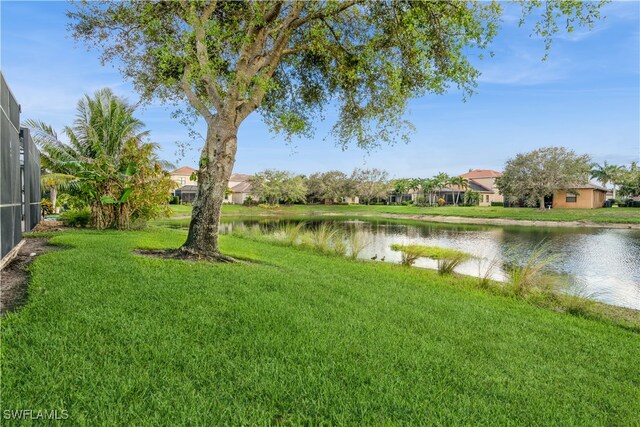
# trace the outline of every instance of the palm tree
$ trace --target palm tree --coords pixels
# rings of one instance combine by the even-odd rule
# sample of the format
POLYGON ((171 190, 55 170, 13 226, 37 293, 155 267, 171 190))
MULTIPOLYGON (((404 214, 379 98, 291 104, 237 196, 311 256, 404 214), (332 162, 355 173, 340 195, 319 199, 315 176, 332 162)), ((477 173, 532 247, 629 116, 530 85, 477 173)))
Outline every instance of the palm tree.
POLYGON ((434 191, 437 192, 441 193, 443 189, 446 185, 448 185, 450 177, 446 173, 442 172, 441 172, 437 174, 437 175, 433 177, 434 185, 434 191))
POLYGON ((125 154, 130 158, 132 149, 154 162, 158 163, 153 151, 158 145, 143 141, 148 134, 144 129, 144 124, 133 116, 134 108, 118 97, 109 89, 101 89, 92 96, 87 95, 78 102, 77 114, 72 126, 65 127, 64 131, 69 139, 69 143, 62 143, 51 126, 32 120, 28 122, 35 131, 35 139, 44 153, 43 162, 49 172, 45 177, 51 179, 46 183, 52 188, 57 189, 63 184, 69 186, 73 185, 78 194, 89 203, 92 213, 92 221, 97 228, 114 226, 121 227, 120 221, 128 218, 126 203, 132 191, 130 179, 136 172, 138 164, 127 161, 125 165, 122 159, 125 154))
POLYGON ((602 165, 595 163, 592 164, 592 168, 590 172, 591 179, 596 179, 603 184, 606 188, 610 182, 613 186, 613 194, 614 200, 616 197, 617 184, 623 172, 624 168, 620 166, 609 164, 605 160, 602 165))
POLYGON ((425 200, 427 199, 427 193, 428 195, 429 205, 432 205, 432 197, 433 193, 435 190, 436 186, 435 185, 435 181, 432 179, 426 178, 420 180, 420 186, 422 189, 425 200))
POLYGON ((41 186, 48 189, 54 213, 58 211, 56 204, 58 190, 64 190, 74 187, 77 179, 75 175, 71 174, 65 164, 74 159, 73 154, 66 145, 59 140, 57 133, 52 126, 43 122, 32 119, 28 119, 23 123, 26 127, 30 128, 32 137, 34 141, 40 149, 40 156, 42 173, 41 178, 41 186))
POLYGON ((454 186, 455 186, 457 190, 455 199, 454 204, 457 206, 459 202, 459 199, 461 191, 464 190, 468 189, 468 179, 465 178, 461 176, 455 176, 457 177, 452 177, 449 179, 449 183, 454 186))

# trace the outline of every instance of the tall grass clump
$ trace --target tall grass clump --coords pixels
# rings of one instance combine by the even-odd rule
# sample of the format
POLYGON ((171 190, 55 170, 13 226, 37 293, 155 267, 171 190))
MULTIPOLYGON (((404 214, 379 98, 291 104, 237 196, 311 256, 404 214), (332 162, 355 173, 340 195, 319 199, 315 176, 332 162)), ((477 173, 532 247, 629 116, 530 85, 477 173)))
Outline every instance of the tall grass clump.
POLYGON ((505 266, 504 270, 508 276, 508 284, 512 292, 518 295, 523 296, 531 293, 535 291, 542 291, 546 293, 552 292, 556 284, 551 277, 545 274, 547 267, 560 259, 559 255, 551 253, 548 244, 541 241, 525 259, 523 263, 512 263, 505 266))
POLYGON ((442 257, 442 258, 437 259, 438 265, 438 272, 441 274, 449 274, 453 273, 454 269, 467 260, 471 257, 469 254, 459 251, 456 253, 451 253, 442 257))
POLYGON ((560 289, 561 294, 559 297, 561 301, 561 304, 565 311, 573 315, 587 317, 591 314, 596 303, 595 299, 603 294, 602 292, 594 291, 590 291, 586 283, 577 283, 573 282, 560 289))
POLYGON ((346 256, 348 248, 347 241, 346 243, 346 238, 343 233, 339 232, 333 237, 332 249, 334 254, 341 256, 346 256))
POLYGON ((347 237, 350 250, 349 255, 351 259, 356 259, 362 251, 369 243, 366 238, 365 234, 357 231, 352 231, 347 237))
POLYGON ((296 224, 288 222, 280 225, 276 230, 274 234, 278 239, 283 241, 292 246, 296 245, 303 231, 305 226, 305 222, 300 222, 296 224))
POLYGON ((314 248, 322 252, 330 252, 332 245, 340 231, 332 224, 326 222, 322 222, 316 229, 312 231, 312 243, 314 248))
POLYGON ((490 259, 480 258, 478 260, 478 283, 479 287, 484 289, 488 288, 492 280, 493 275, 499 268, 501 264, 501 259, 497 256, 495 256, 490 259), (483 268, 486 264, 486 268, 483 273, 483 268))
POLYGON ((240 237, 245 238, 252 239, 256 240, 264 237, 265 233, 263 229, 257 224, 250 226, 248 226, 242 223, 241 224, 234 226, 231 234, 236 237, 240 237))
POLYGON ((407 266, 411 266, 420 258, 428 258, 437 260, 438 264, 438 272, 441 274, 449 274, 453 272, 455 268, 465 261, 472 257, 470 254, 454 249, 429 246, 415 245, 404 245, 394 244, 390 246, 392 250, 401 252, 401 264, 407 266))

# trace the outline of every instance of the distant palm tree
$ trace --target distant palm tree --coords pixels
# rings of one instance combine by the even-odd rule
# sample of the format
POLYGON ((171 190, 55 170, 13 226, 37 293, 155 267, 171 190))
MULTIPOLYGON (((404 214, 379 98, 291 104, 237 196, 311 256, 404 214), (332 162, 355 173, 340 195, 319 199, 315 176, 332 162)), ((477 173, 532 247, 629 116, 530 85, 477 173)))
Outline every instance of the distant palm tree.
POLYGON ((602 165, 595 163, 592 164, 592 168, 590 172, 591 179, 596 179, 603 184, 606 188, 610 182, 613 186, 613 194, 614 200, 616 197, 617 184, 622 174, 624 168, 620 166, 609 164, 605 160, 602 165))
POLYGON ((443 172, 439 172, 436 176, 433 177, 434 185, 434 191, 440 193, 440 197, 442 192, 443 188, 449 185, 450 178, 449 175, 443 172))
POLYGON ((468 189, 468 179, 465 178, 461 176, 455 176, 457 177, 452 177, 449 179, 449 183, 457 188, 454 189, 458 191, 455 192, 455 197, 454 204, 457 206, 459 202, 460 195, 462 191, 468 189))
POLYGON ((428 196, 428 204, 431 205, 433 204, 432 197, 434 192, 436 188, 436 184, 434 180, 433 179, 425 178, 427 179, 422 179, 420 185, 422 189, 425 200, 427 199, 427 194, 428 196))

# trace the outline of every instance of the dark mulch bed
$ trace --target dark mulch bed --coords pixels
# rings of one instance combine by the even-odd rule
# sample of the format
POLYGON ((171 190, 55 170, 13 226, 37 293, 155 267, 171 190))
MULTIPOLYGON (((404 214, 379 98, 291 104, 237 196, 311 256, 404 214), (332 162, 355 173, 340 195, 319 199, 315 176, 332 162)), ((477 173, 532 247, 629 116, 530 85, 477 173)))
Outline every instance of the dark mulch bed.
POLYGON ((36 257, 42 254, 56 249, 56 247, 47 244, 48 238, 27 238, 16 256, 0 273, 0 314, 16 310, 26 302, 28 293, 29 273, 26 268, 36 257))

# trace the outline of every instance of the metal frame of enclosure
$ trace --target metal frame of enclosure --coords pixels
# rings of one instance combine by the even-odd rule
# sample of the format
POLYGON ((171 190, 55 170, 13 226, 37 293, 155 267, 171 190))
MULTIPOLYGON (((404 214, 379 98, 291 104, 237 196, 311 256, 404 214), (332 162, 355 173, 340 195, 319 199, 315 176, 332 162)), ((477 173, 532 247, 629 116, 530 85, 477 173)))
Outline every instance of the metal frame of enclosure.
POLYGON ((40 154, 30 135, 29 130, 25 128, 20 128, 20 106, 5 81, 4 76, 0 73, 0 203, 0 250, 2 259, 21 241, 23 232, 29 231, 40 221, 41 215, 40 202, 41 198, 40 187, 40 154))

